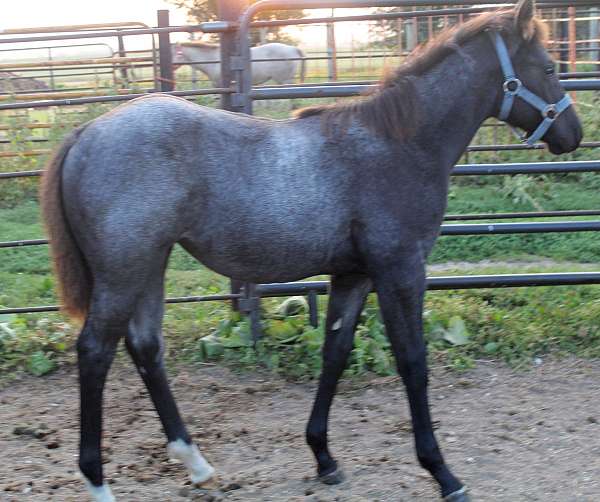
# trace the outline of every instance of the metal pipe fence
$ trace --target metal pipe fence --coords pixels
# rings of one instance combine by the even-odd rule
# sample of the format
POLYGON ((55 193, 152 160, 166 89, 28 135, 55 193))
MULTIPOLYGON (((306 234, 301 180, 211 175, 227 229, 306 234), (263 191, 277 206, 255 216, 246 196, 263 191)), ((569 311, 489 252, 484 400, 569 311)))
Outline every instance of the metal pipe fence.
MULTIPOLYGON (((450 276, 428 277, 426 281, 428 291, 443 290, 468 289, 491 289, 513 287, 532 287, 555 286, 590 285, 600 284, 600 272, 569 272, 565 273, 553 273, 457 276, 450 276)), ((328 294, 330 282, 326 281, 303 281, 299 282, 264 284, 257 285, 255 291, 258 298, 270 298, 275 297, 316 294, 323 295, 328 294)), ((234 301, 243 298, 242 294, 232 293, 227 294, 165 298, 165 304, 172 304, 191 303, 213 301, 234 301)), ((51 312, 57 312, 61 309, 59 305, 6 308, 0 309, 0 315, 51 312)))
MULTIPOLYGON (((234 55, 234 64, 228 67, 231 55, 220 59, 223 68, 238 75, 235 81, 217 88, 182 91, 171 91, 166 94, 184 97, 213 94, 229 97, 232 110, 251 112, 252 100, 357 96, 376 87, 370 81, 252 87, 248 35, 250 27, 273 27, 277 26, 410 17, 481 12, 491 5, 511 5, 504 1, 457 0, 261 0, 248 8, 240 17, 239 22, 220 21, 187 26, 164 26, 157 28, 130 28, 58 35, 37 35, 7 39, 0 37, 0 43, 24 42, 148 34, 161 36, 162 54, 166 54, 169 32, 239 33, 239 53, 234 55), (445 6, 445 8, 419 11, 291 20, 253 21, 253 16, 261 10, 337 7, 394 7, 398 6, 445 6)), ((600 284, 600 272, 582 272, 578 273, 434 277, 428 278, 428 290, 590 284, 600 284)), ((600 231, 600 220, 579 221, 448 224, 441 226, 441 236, 519 234, 592 231, 600 231)), ((501 164, 466 164, 456 166, 452 174, 456 176, 471 176, 600 172, 600 161, 540 162, 501 164)), ((329 283, 322 281, 276 284, 259 284, 240 293, 169 298, 167 304, 224 300, 235 302, 252 294, 258 297, 286 296, 293 294, 327 294, 329 283)), ((117 102, 136 98, 149 93, 136 93, 108 96, 95 96, 66 99, 45 99, 22 103, 0 103, 0 111, 117 102)), ((447 215, 445 221, 572 217, 600 216, 600 210, 571 210, 567 211, 543 211, 512 213, 490 213, 447 215)), ((600 72, 566 72, 561 75, 563 87, 568 91, 600 90, 600 72)), ((544 145, 472 145, 468 151, 539 149, 544 145)), ((542 8, 573 5, 579 6, 598 5, 598 0, 545 0, 537 5, 542 8)), ((57 311, 57 305, 0 309, 0 314, 57 311)), ((44 238, 0 243, 0 248, 28 247, 48 244, 44 238)), ((38 177, 43 171, 31 170, 18 172, 0 173, 0 179, 38 177)), ((600 142, 591 141, 582 146, 590 148, 600 147, 600 142)), ((168 81, 168 74, 161 74, 159 80, 168 81)))

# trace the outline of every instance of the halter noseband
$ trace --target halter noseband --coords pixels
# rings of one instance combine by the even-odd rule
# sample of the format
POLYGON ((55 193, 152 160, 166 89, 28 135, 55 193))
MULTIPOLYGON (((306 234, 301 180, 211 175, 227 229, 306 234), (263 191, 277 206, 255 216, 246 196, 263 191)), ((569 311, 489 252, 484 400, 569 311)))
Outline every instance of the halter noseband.
POLYGON ((513 105, 515 97, 519 97, 541 112, 543 120, 529 137, 521 139, 531 146, 537 141, 542 138, 560 114, 572 104, 570 96, 566 94, 556 103, 550 104, 526 88, 517 77, 513 67, 507 47, 500 33, 496 32, 490 32, 500 63, 504 78, 503 86, 504 96, 500 111, 498 118, 505 122, 509 115, 513 105))

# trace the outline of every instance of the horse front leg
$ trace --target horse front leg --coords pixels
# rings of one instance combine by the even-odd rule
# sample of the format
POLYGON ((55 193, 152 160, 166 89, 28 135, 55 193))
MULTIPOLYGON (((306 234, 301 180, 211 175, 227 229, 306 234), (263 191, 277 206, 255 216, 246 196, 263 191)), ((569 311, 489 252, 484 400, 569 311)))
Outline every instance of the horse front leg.
POLYGON ((463 485, 450 471, 444 461, 433 431, 427 394, 428 374, 426 357, 427 353, 423 336, 422 317, 423 301, 425 290, 425 271, 419 253, 399 265, 385 266, 375 281, 376 289, 383 318, 396 360, 398 371, 405 385, 410 406, 417 457, 422 467, 429 471, 441 487, 441 494, 445 501, 458 502, 468 502, 469 498, 463 485))
POLYGON ((326 336, 323 349, 323 367, 315 400, 306 431, 307 441, 312 450, 316 460, 319 479, 326 484, 337 484, 343 480, 342 472, 328 450, 328 417, 338 381, 344 369, 349 355, 352 349, 355 329, 366 298, 373 284, 367 277, 354 275, 352 276, 333 276, 331 282, 331 288, 326 323, 326 336))

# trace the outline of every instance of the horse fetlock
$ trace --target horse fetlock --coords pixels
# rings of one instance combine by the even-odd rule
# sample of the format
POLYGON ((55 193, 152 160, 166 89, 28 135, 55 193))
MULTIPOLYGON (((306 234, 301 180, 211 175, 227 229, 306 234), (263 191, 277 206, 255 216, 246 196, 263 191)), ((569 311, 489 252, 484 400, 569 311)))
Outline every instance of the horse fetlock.
POLYGON ((88 479, 84 477, 84 481, 89 492, 94 502, 117 502, 111 491, 108 485, 105 483, 97 486, 92 484, 88 479))
POLYGON ((333 471, 328 473, 319 475, 318 479, 323 483, 329 485, 333 485, 342 483, 346 479, 343 470, 334 462, 335 467, 333 471))
POLYGON ((467 492, 466 486, 463 486, 458 490, 450 494, 443 498, 443 502, 470 502, 471 500, 467 492))
POLYGON ((181 461, 189 471, 191 480, 195 484, 206 482, 214 476, 215 470, 206 460, 199 451, 196 445, 192 443, 189 444, 181 439, 168 443, 167 451, 170 458, 181 461))
POLYGON ((93 453, 86 454, 85 450, 80 453, 79 463, 78 463, 80 471, 83 476, 85 481, 91 486, 98 487, 102 485, 103 481, 102 463, 100 457, 93 453))

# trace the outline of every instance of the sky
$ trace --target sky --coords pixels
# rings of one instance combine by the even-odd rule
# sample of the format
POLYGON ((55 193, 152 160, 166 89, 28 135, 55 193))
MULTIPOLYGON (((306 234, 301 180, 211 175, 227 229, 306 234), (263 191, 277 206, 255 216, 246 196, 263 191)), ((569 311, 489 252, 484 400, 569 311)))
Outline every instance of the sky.
POLYGON ((171 13, 171 24, 186 24, 186 11, 178 10, 171 4, 163 0, 19 0, 0 0, 1 11, 0 18, 0 29, 81 24, 85 24, 109 22, 134 21, 143 22, 151 26, 156 25, 156 10, 161 9, 169 9, 171 13))
MULTIPOLYGON (((150 26, 156 26, 156 10, 169 8, 171 25, 188 24, 186 9, 179 9, 165 0, 0 0, 0 32, 7 29, 99 23, 126 22, 136 21, 145 23, 150 26)), ((350 46, 353 40, 358 43, 367 36, 368 30, 365 24, 339 23, 336 27, 336 37, 339 46, 350 46)), ((321 26, 305 26, 300 30, 290 27, 290 34, 300 40, 300 45, 306 48, 325 45, 325 28, 321 26)), ((150 37, 127 37, 126 46, 129 50, 148 48, 150 37)), ((104 56, 107 49, 99 46, 82 49, 88 56, 104 56)), ((105 42, 116 48, 114 39, 98 40, 83 40, 70 42, 70 44, 90 43, 94 41, 105 42)), ((311 16, 319 17, 329 15, 331 9, 309 10, 311 16)), ((338 9, 337 14, 342 15, 357 13, 357 9, 338 9)), ((171 40, 188 39, 188 34, 171 34, 171 40)), ((68 51, 54 50, 55 57, 68 57, 68 51)), ((0 59, 11 59, 11 54, 0 54, 0 59)), ((63 42, 52 42, 60 46, 63 42)), ((37 57, 31 52, 29 57, 37 57)), ((47 42, 39 45, 49 45, 47 42)))

